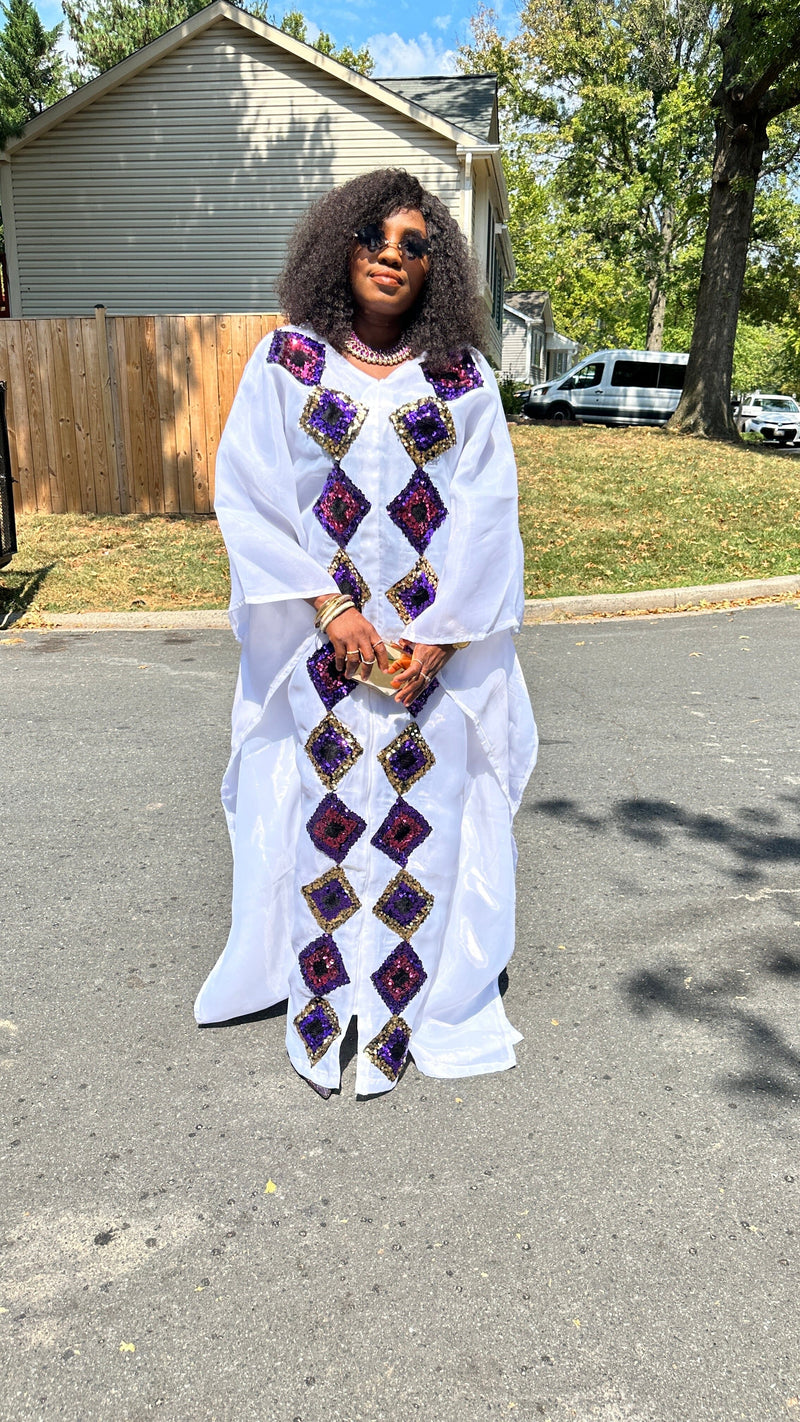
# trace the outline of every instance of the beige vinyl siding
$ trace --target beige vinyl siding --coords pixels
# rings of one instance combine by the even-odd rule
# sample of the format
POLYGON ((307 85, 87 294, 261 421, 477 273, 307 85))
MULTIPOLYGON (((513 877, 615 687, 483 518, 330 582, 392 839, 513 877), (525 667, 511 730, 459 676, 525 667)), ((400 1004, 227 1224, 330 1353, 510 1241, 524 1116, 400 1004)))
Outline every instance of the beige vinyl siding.
POLYGON ((529 379, 530 372, 527 360, 527 332, 525 323, 505 312, 503 324, 502 367, 504 372, 519 380, 529 379))
POLYGON ((275 279, 283 264, 289 233, 309 203, 333 186, 376 166, 407 166, 459 217, 461 176, 454 144, 348 85, 223 19, 25 147, 13 158, 12 173, 21 301, 21 316, 87 315, 101 302, 113 313, 276 310, 275 279))

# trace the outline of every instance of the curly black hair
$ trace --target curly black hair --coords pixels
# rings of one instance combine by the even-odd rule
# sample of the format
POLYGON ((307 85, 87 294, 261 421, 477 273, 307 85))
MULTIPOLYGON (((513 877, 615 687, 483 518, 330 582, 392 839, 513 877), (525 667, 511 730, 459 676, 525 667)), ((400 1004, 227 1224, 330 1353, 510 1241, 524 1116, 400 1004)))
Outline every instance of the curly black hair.
POLYGON ((308 210, 293 233, 285 267, 277 286, 282 308, 292 323, 308 326, 340 351, 352 329, 353 305, 349 274, 355 231, 370 223, 378 223, 402 209, 415 209, 423 212, 431 245, 429 274, 417 303, 409 313, 404 336, 414 356, 426 351, 431 365, 441 367, 466 346, 483 347, 485 327, 484 306, 479 294, 477 269, 460 228, 439 199, 424 189, 418 179, 404 170, 387 168, 368 172, 329 192, 308 210))

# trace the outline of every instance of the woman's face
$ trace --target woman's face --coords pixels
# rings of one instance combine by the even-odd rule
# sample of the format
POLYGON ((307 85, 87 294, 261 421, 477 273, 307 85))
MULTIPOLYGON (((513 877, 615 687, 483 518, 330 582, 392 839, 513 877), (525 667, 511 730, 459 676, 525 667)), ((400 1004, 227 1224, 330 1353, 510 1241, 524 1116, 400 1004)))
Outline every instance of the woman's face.
POLYGON ((419 210, 403 209, 361 231, 362 240, 356 239, 350 266, 350 282, 356 311, 372 318, 396 319, 405 315, 414 305, 424 285, 430 265, 430 255, 414 255, 426 246, 428 234, 425 219, 419 210), (384 244, 372 252, 368 246, 376 243, 376 230, 383 235, 384 244), (373 240, 368 244, 363 240, 364 236, 373 240))

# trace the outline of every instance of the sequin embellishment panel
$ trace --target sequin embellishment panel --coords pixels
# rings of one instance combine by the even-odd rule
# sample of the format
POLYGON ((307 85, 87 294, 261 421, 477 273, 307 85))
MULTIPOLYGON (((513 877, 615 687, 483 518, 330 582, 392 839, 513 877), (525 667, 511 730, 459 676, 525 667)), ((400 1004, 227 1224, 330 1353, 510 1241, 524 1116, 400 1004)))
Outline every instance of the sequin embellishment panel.
POLYGON ((403 532, 418 554, 424 553, 434 533, 447 518, 448 513, 433 483, 423 469, 417 468, 408 483, 387 507, 390 518, 403 532))
POLYGON ((338 462, 352 445, 366 417, 367 410, 342 392, 327 388, 319 387, 310 394, 299 419, 300 426, 308 434, 333 458, 338 462))
POLYGON ((330 790, 334 789, 363 753, 363 749, 349 730, 334 714, 328 713, 309 735, 305 748, 317 774, 325 787, 330 790))
POLYGON ((361 611, 364 605, 371 597, 370 589, 352 561, 344 551, 340 549, 336 554, 329 567, 328 571, 336 583, 341 593, 351 597, 357 609, 361 611))
POLYGON ((419 928, 431 912, 434 902, 433 896, 412 876, 402 869, 390 882, 375 904, 373 912, 383 923, 402 938, 410 938, 419 928))
POLYGON ((428 700, 440 686, 438 678, 434 677, 428 685, 409 705, 407 709, 412 716, 418 716, 424 707, 428 700))
POLYGON ((337 1015, 331 1004, 323 998, 314 998, 294 1017, 294 1025, 303 1042, 311 1065, 315 1065, 324 1055, 336 1037, 340 1036, 340 1027, 337 1015))
POLYGON ((317 879, 302 887, 302 891, 311 912, 322 930, 332 931, 344 923, 360 909, 361 905, 350 883, 342 869, 336 868, 328 871, 317 879))
POLYGON ((306 663, 310 679, 328 712, 345 697, 351 694, 355 687, 355 681, 348 679, 336 669, 334 651, 329 642, 315 650, 306 663))
POLYGON ((378 830, 372 838, 371 843, 404 869, 410 856, 425 840, 431 834, 431 826, 417 809, 399 797, 391 808, 378 830))
POLYGON ((366 821, 347 807, 335 793, 330 793, 319 804, 307 823, 307 830, 316 848, 340 864, 366 829, 366 821))
POLYGON ((405 793, 435 765, 435 756, 425 741, 419 728, 415 723, 412 723, 403 731, 378 754, 378 758, 390 783, 398 794, 405 793))
POLYGON ((409 942, 402 941, 389 955, 375 972, 370 977, 378 994, 392 1013, 402 1012, 420 990, 427 978, 422 962, 409 942))
POLYGON ((396 410, 389 418, 403 446, 416 465, 438 457, 453 446, 457 440, 452 416, 447 406, 434 396, 412 402, 396 410))
POLYGON ((408 624, 434 602, 438 585, 437 574, 425 558, 420 558, 413 569, 386 591, 386 596, 404 623, 408 624))
POLYGON ((323 995, 351 982, 348 975, 340 952, 333 938, 328 934, 324 934, 311 942, 300 952, 298 961, 303 980, 311 992, 316 995, 323 995))
POLYGON ((322 491, 312 509, 322 527, 342 549, 351 539, 371 507, 368 500, 341 469, 335 466, 328 476, 322 491))
POLYGON ((460 359, 446 369, 433 372, 425 364, 421 367, 424 378, 430 383, 438 397, 446 401, 452 401, 474 389, 483 387, 484 381, 469 351, 464 351, 460 359))
POLYGON ((313 386, 319 383, 325 367, 325 350, 324 345, 296 331, 290 330, 278 330, 274 334, 267 357, 267 362, 281 365, 299 381, 306 386, 313 386))
POLYGON ((363 1050, 377 1068, 392 1082, 396 1081, 407 1055, 411 1036, 411 1030, 401 1016, 393 1016, 377 1036, 368 1043, 363 1050))

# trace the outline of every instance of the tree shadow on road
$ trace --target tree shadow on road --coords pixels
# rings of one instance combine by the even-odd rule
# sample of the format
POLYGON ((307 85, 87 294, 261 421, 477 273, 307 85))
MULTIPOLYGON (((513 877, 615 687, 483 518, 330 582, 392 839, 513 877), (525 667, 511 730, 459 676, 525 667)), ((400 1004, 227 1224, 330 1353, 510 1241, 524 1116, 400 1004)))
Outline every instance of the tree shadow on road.
POLYGON ((730 812, 697 811, 666 800, 651 798, 626 798, 615 801, 603 812, 586 811, 573 799, 540 800, 527 807, 527 813, 544 815, 563 824, 595 833, 616 833, 634 843, 660 850, 683 843, 717 848, 724 853, 723 872, 741 884, 757 885, 765 881, 767 868, 800 863, 800 794, 780 794, 773 809, 745 806, 730 812))
MULTIPOLYGON (((704 980, 697 979, 686 965, 673 961, 658 968, 645 969, 631 976, 625 985, 625 991, 634 1012, 643 1018, 652 1018, 659 1012, 666 1012, 678 1019, 698 1024, 716 1035, 722 1034, 745 1053, 745 1070, 724 1078, 724 1090, 743 1095, 763 1094, 783 1103, 800 1102, 800 1052, 791 1046, 782 1034, 765 1019, 742 1002, 746 990, 742 975, 735 972, 724 972, 704 980)), ((759 977, 776 979, 800 989, 800 953, 777 952, 758 972, 759 977)))

